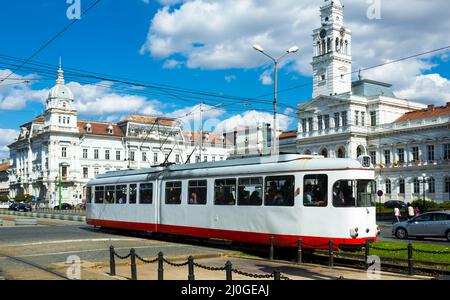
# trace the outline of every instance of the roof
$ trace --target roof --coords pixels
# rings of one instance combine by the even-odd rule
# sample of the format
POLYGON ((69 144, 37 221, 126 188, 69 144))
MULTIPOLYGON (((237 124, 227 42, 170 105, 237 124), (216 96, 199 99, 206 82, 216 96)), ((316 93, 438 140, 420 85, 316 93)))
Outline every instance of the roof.
POLYGON ((103 122, 89 121, 78 121, 78 127, 80 131, 81 134, 92 135, 108 136, 123 137, 125 136, 123 132, 117 124, 107 123, 103 122), (91 132, 87 132, 86 127, 87 123, 91 125, 91 132), (113 134, 109 134, 108 129, 111 125, 113 128, 113 134))
POLYGON ((177 120, 173 119, 164 117, 153 117, 138 115, 132 115, 119 122, 120 125, 120 123, 131 122, 137 122, 144 123, 153 124, 157 122, 162 125, 172 126, 176 121, 177 120))
POLYGON ((8 168, 9 170, 11 166, 9 162, 5 162, 5 163, 0 164, 0 172, 4 172, 8 170, 8 168))
POLYGON ((426 109, 418 110, 411 111, 406 113, 394 122, 397 123, 404 122, 408 121, 415 120, 430 118, 442 116, 450 116, 450 102, 447 102, 445 106, 441 106, 437 107, 433 105, 429 105, 426 109))
POLYGON ((292 138, 296 138, 298 134, 297 130, 293 130, 291 131, 287 131, 282 133, 279 137, 279 139, 285 139, 292 138))
POLYGON ((392 90, 392 85, 387 83, 366 79, 356 81, 352 82, 352 93, 355 95, 368 97, 375 96, 384 96, 396 98, 392 90))

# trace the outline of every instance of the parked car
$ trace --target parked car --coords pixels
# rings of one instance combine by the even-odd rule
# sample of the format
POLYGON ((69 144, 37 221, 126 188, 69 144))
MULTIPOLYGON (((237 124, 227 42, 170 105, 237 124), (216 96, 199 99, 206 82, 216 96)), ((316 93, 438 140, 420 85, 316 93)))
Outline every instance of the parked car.
POLYGON ((430 237, 444 237, 450 242, 450 212, 430 212, 422 214, 407 221, 400 222, 393 225, 392 230, 392 234, 401 239, 406 239, 409 237, 415 237, 419 238, 430 237))
POLYGON ((27 203, 15 203, 17 202, 10 204, 9 210, 16 211, 24 212, 28 212, 32 211, 32 207, 31 204, 27 203))
POLYGON ((396 208, 403 209, 407 207, 407 204, 405 202, 397 200, 391 200, 384 203, 384 205, 385 208, 396 208))
MULTIPOLYGON (((67 203, 62 203, 61 206, 61 210, 69 210, 73 209, 73 206, 71 204, 67 203)), ((59 210, 60 208, 60 206, 58 205, 54 207, 55 210, 59 210)))
POLYGON ((8 209, 12 211, 16 211, 16 209, 19 204, 20 203, 15 202, 13 203, 11 203, 8 209))

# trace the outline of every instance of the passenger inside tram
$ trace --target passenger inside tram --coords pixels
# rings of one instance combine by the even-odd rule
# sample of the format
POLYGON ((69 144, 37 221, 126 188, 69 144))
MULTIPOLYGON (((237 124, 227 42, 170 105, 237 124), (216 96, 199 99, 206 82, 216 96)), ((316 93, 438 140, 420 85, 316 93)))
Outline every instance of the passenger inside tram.
POLYGON ((333 188, 333 205, 336 207, 341 207, 346 206, 346 203, 343 190, 341 186, 341 185, 340 181, 337 181, 333 188))
POLYGON ((265 206, 293 206, 294 202, 294 194, 292 181, 287 178, 282 177, 278 178, 277 177, 277 181, 273 180, 269 182, 269 187, 266 192, 266 197, 265 206))
POLYGON ((304 178, 304 187, 303 202, 304 206, 312 206, 327 207, 327 180, 326 175, 322 175, 306 175, 304 178))
POLYGON ((192 192, 190 196, 189 203, 190 204, 199 204, 202 202, 199 199, 199 197, 197 193, 196 192, 192 192))

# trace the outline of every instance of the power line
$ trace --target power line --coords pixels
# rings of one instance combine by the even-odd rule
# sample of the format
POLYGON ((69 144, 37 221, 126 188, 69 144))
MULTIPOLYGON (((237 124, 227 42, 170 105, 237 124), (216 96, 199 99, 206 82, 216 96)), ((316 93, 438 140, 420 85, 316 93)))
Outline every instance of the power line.
POLYGON ((86 14, 98 4, 102 1, 100 0, 96 0, 91 6, 81 13, 80 17, 79 19, 75 19, 49 40, 43 45, 40 47, 29 57, 18 67, 12 71, 10 73, 6 78, 0 80, 0 82, 2 82, 9 78, 10 76, 19 70, 26 64, 46 48, 59 37, 65 32, 68 30, 86 14))

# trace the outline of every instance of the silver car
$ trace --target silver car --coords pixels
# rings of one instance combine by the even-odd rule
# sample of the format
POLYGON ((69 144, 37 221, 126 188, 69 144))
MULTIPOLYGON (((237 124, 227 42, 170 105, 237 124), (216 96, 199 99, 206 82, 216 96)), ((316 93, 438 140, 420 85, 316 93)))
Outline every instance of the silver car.
POLYGON ((450 212, 431 212, 422 214, 407 221, 400 222, 393 225, 392 230, 392 234, 401 239, 406 239, 409 237, 415 237, 419 238, 430 237, 444 237, 450 242, 450 212))

